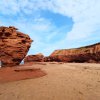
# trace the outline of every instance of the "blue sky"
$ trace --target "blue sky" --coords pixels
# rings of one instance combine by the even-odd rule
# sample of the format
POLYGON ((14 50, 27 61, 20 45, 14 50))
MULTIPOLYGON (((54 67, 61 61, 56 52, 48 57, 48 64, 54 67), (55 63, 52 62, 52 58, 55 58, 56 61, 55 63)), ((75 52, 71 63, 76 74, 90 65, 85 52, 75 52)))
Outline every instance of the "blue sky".
POLYGON ((44 55, 48 55, 54 51, 56 49, 62 49, 73 48, 87 45, 92 44, 98 42, 100 42, 100 0, 2 0, 2 2, 0 2, 0 26, 6 25, 4 26, 9 26, 11 25, 16 27, 21 31, 24 33, 28 34, 34 41, 31 46, 30 50, 29 50, 28 54, 32 54, 43 53, 44 55))

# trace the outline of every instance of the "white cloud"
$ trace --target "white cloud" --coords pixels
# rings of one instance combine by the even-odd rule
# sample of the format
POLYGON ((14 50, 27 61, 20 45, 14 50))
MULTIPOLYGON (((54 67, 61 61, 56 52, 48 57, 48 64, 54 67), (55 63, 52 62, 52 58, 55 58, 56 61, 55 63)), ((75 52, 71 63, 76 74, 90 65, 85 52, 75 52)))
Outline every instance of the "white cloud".
MULTIPOLYGON (((86 0, 71 0, 67 1, 63 0, 52 0, 52 4, 55 6, 50 6, 52 7, 48 9, 56 13, 59 13, 66 16, 72 17, 72 18, 74 22, 74 24, 72 30, 66 34, 66 36, 64 40, 60 41, 56 44, 54 44, 56 47, 53 48, 58 48, 58 47, 60 48, 62 47, 63 49, 65 42, 67 46, 64 47, 75 47, 74 43, 75 44, 82 46, 81 45, 79 42, 79 41, 82 42, 82 41, 87 43, 89 40, 94 41, 97 39, 99 42, 100 40, 100 33, 98 33, 98 31, 100 32, 99 27, 100 29, 100 19, 99 21, 100 15, 100 1, 98 0, 90 0, 92 1, 86 0), (97 38, 98 36, 98 40, 97 38)), ((46 48, 49 50, 50 50, 50 48, 46 48)), ((53 45, 51 46, 53 47, 53 45)), ((54 34, 55 36, 55 33, 54 34)))
POLYGON ((14 14, 18 13, 20 9, 19 8, 19 4, 18 6, 17 0, 2 0, 0 3, 0 13, 6 15, 14 14))
MULTIPOLYGON (((84 40, 86 44, 86 41, 98 40, 99 42, 100 32, 99 34, 100 30, 100 0, 2 0, 2 2, 0 2, 0 13, 4 15, 14 15, 19 14, 19 20, 16 20, 16 22, 10 22, 13 24, 16 26, 17 26, 24 31, 28 32, 31 37, 33 37, 33 40, 34 38, 36 42, 33 43, 32 48, 33 49, 35 50, 41 48, 44 50, 40 50, 46 54, 48 54, 47 51, 50 52, 55 49, 61 48, 74 47, 75 44, 79 43, 78 47, 84 40), (66 33, 66 37, 62 40, 57 43, 51 44, 47 44, 41 40, 45 39, 48 40, 48 41, 60 33, 62 29, 59 28, 59 29, 55 27, 52 23, 46 19, 41 17, 38 13, 42 11, 40 10, 49 10, 54 13, 58 13, 62 15, 67 16, 72 18, 74 22, 72 29, 70 32, 66 33), (25 19, 26 16, 22 14, 30 15, 31 19, 25 19), (40 32, 43 36, 44 37, 39 36, 40 32), (27 26, 27 30, 26 28, 27 26), (47 33, 49 34, 46 34, 47 33)), ((2 23, 4 23, 3 21, 2 23)))
POLYGON ((52 10, 57 13, 63 14, 63 15, 72 17, 72 18, 74 22, 74 24, 72 30, 67 34, 66 39, 70 40, 74 40, 83 39, 90 36, 90 35, 95 34, 94 31, 96 31, 99 27, 97 26, 100 26, 100 19, 99 21, 100 15, 100 10, 99 12, 100 6, 100 1, 98 0, 90 0, 92 1, 86 0, 72 0, 66 1, 68 0, 64 1, 66 0, 52 0, 52 3, 56 6, 51 9, 52 10))

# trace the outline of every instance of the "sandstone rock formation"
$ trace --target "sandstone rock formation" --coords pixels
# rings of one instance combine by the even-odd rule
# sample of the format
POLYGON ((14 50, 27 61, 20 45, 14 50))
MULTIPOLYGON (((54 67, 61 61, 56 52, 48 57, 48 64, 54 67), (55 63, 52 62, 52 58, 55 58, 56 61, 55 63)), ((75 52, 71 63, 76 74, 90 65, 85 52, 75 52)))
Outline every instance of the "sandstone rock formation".
POLYGON ((11 67, 12 66, 19 65, 20 63, 26 55, 31 45, 32 40, 31 40, 29 36, 18 31, 16 30, 18 29, 12 26, 8 27, 1 26, 3 27, 0 27, 0 56, 1 66, 3 67, 7 67, 7 66, 11 67))
POLYGON ((100 62, 100 43, 99 43, 92 45, 79 48, 71 49, 57 50, 54 51, 49 57, 45 57, 44 60, 45 61, 50 61, 65 62, 100 62))
POLYGON ((25 56, 24 63, 29 62, 42 62, 44 57, 44 55, 40 53, 39 54, 33 55, 28 55, 26 58, 25 56))

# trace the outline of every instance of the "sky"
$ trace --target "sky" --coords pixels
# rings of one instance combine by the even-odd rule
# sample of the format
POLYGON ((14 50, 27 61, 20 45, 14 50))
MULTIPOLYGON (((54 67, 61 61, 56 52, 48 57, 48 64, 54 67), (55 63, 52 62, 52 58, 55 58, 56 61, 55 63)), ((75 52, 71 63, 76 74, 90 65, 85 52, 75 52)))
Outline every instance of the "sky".
POLYGON ((42 53, 46 56, 50 55, 54 50, 59 49, 64 49, 75 48, 92 44, 100 42, 100 0, 2 0, 0 3, 0 26, 14 26, 20 30, 18 31, 20 31, 29 35, 34 42, 33 42, 29 51, 28 54, 33 54, 42 53))

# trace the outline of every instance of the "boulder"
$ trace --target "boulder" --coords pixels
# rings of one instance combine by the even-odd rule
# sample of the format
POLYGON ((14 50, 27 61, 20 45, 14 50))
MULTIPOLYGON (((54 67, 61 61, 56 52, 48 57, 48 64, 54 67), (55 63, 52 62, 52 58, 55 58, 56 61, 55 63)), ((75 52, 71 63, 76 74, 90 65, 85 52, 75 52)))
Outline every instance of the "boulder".
POLYGON ((11 67, 14 66, 19 65, 22 60, 23 60, 27 53, 31 45, 32 41, 29 36, 25 34, 18 31, 17 31, 18 29, 13 26, 6 27, 2 26, 0 28, 0 55, 1 67, 9 67, 7 66, 11 67))
POLYGON ((39 54, 31 55, 26 56, 24 60, 24 63, 31 62, 42 62, 44 57, 44 55, 40 53, 39 54))
POLYGON ((46 57, 45 56, 44 61, 50 61, 65 62, 80 62, 78 63, 86 62, 90 62, 90 63, 94 62, 92 63, 96 62, 100 62, 100 43, 96 43, 98 44, 95 44, 88 46, 78 48, 70 49, 56 50, 48 57, 46 57))

